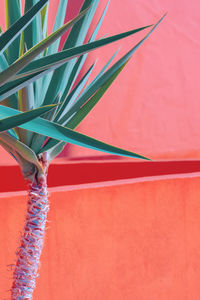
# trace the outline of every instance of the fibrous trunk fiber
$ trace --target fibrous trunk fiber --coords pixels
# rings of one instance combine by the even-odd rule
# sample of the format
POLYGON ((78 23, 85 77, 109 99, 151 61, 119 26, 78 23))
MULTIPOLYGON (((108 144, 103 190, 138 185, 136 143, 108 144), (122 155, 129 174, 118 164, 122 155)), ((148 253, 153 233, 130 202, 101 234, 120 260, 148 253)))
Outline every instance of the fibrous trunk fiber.
POLYGON ((13 283, 11 291, 12 300, 28 300, 32 299, 32 297, 35 286, 36 277, 38 277, 38 272, 40 257, 42 249, 44 239, 46 219, 47 219, 47 214, 49 207, 47 191, 46 176, 42 176, 42 177, 38 183, 38 180, 33 180, 30 186, 27 210, 26 220, 23 234, 22 234, 20 247, 18 249, 16 253, 17 255, 17 260, 13 276, 13 283))

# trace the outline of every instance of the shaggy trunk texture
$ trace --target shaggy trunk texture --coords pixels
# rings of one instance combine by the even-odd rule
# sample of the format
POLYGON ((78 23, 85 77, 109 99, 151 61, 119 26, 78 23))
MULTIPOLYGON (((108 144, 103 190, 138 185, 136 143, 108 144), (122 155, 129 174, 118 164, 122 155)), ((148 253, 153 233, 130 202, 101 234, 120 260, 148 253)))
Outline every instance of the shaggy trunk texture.
POLYGON ((44 239, 46 219, 47 219, 47 214, 49 207, 48 199, 46 178, 47 172, 47 162, 41 160, 42 163, 45 169, 45 175, 41 176, 35 175, 34 178, 30 184, 30 187, 28 197, 27 212, 25 225, 23 234, 22 234, 20 247, 18 249, 16 253, 17 255, 17 260, 13 276, 13 283, 11 291, 12 300, 31 300, 35 286, 36 277, 38 277, 38 272, 41 253, 44 239))

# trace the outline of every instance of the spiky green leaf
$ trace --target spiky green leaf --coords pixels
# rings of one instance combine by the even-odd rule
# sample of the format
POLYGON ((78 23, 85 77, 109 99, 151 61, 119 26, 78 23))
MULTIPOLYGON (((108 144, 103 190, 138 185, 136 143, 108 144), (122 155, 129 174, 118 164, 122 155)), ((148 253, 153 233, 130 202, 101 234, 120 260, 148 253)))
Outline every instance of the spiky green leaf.
POLYGON ((46 38, 47 32, 47 27, 48 15, 49 3, 47 3, 47 5, 42 9, 40 13, 41 17, 41 26, 43 39, 46 38))
MULTIPOLYGON (((71 129, 75 129, 80 123, 89 113, 99 101, 116 78, 122 70, 127 63, 129 61, 126 61, 122 67, 116 70, 114 74, 111 77, 91 98, 86 104, 81 107, 78 111, 64 126, 71 129)), ((62 146, 58 146, 58 150, 55 146, 61 143, 54 139, 49 139, 45 145, 42 148, 39 153, 41 153, 45 151, 47 151, 52 148, 54 149, 53 153, 57 153, 61 147, 62 146)))
POLYGON ((95 80, 93 82, 84 92, 77 100, 75 104, 70 108, 62 118, 60 121, 62 123, 66 122, 73 114, 77 112, 84 103, 101 87, 115 74, 116 70, 118 70, 133 54, 143 43, 147 38, 154 30, 162 20, 163 18, 158 21, 158 22, 144 38, 138 43, 127 53, 110 68, 108 70, 95 80))
MULTIPOLYGON (((49 105, 41 107, 25 112, 20 112, 17 114, 13 116, 7 117, 3 119, 0 119, 0 132, 6 131, 12 128, 17 127, 38 117, 42 115, 52 109, 55 108, 56 105, 54 104, 50 104, 52 105, 49 105)), ((2 107, 0 104, 0 112, 2 108, 2 107)))
POLYGON ((49 68, 52 70, 65 63, 69 60, 75 57, 79 56, 83 54, 114 42, 134 34, 147 28, 151 26, 151 25, 139 28, 125 32, 99 40, 79 46, 65 50, 64 50, 60 52, 34 61, 30 63, 19 72, 19 74, 14 77, 14 79, 23 78, 24 76, 39 72, 40 72, 49 68))
POLYGON ((103 96, 113 82, 126 65, 128 61, 128 59, 122 66, 122 67, 118 69, 104 85, 87 101, 86 104, 81 107, 78 111, 65 125, 65 127, 73 129, 77 127, 80 123, 89 113, 96 105, 103 96))
POLYGON ((2 85, 6 82, 10 80, 11 78, 28 64, 36 57, 45 49, 55 41, 75 23, 79 21, 84 15, 87 11, 86 9, 73 19, 64 25, 56 31, 36 45, 34 46, 29 50, 14 63, 5 70, 4 71, 0 73, 0 85, 2 85))
MULTIPOLYGON (((21 16, 21 10, 20 1, 18 0, 5 0, 5 7, 6 23, 6 27, 8 28, 18 20, 21 16)), ((9 64, 12 64, 14 61, 18 59, 19 53, 20 38, 19 35, 8 48, 7 51, 7 59, 9 64)))
POLYGON ((9 29, 0 36, 0 54, 4 52, 9 46, 19 35, 30 23, 36 15, 44 6, 48 1, 49 0, 40 0, 36 5, 23 16, 14 23, 13 25, 9 27, 9 29))
MULTIPOLYGON (((42 38, 41 23, 41 18, 40 14, 37 14, 36 16, 26 29, 24 31, 24 40, 27 47, 27 49, 31 49, 32 47, 40 42, 42 38)), ((38 2, 40 1, 36 0, 28 0, 30 1, 25 1, 25 13, 29 10, 38 2)))
POLYGON ((76 99, 79 94, 85 85, 95 65, 94 63, 87 71, 84 75, 79 81, 72 91, 71 93, 67 94, 68 93, 64 91, 64 93, 63 95, 67 98, 63 100, 62 104, 59 109, 57 114, 56 115, 54 119, 55 122, 59 120, 59 119, 64 113, 68 106, 70 107, 76 99))
MULTIPOLYGON (((39 134, 47 136, 57 140, 70 143, 84 147, 116 155, 129 157, 143 159, 147 159, 147 158, 138 154, 119 148, 113 146, 95 139, 72 130, 60 125, 41 118, 36 118, 29 122, 18 126, 24 129, 35 132, 39 134)), ((0 117, 3 118, 10 117, 19 113, 19 111, 6 107, 2 106, 0 112, 0 117)))
MULTIPOLYGON (((93 50, 106 44, 108 44, 125 37, 135 33, 148 27, 150 27, 149 26, 140 28, 107 38, 100 40, 84 45, 80 46, 70 49, 36 60, 32 62, 19 73, 20 74, 14 77, 17 79, 7 83, 0 87, 0 100, 4 99, 18 90, 33 82, 37 79, 51 71, 57 68, 63 64, 67 61, 86 52, 93 50)), ((140 43, 144 42, 142 40, 140 43)), ((47 105, 49 103, 49 99, 48 101, 47 105)))
MULTIPOLYGON (((55 32, 62 26, 63 26, 64 21, 66 12, 67 4, 68 4, 68 0, 62 0, 64 1, 60 1, 56 17, 55 22, 53 28, 53 32, 55 32)), ((47 55, 49 55, 57 52, 58 50, 60 39, 57 39, 54 43, 50 45, 50 46, 47 50, 47 55)))
MULTIPOLYGON (((83 44, 83 43, 88 32, 89 27, 91 23, 95 12, 99 2, 99 0, 94 1, 92 0, 85 0, 81 8, 80 12, 82 12, 86 9, 89 9, 86 15, 78 22, 73 26, 71 30, 63 47, 63 50, 75 47, 83 44)), ((66 87, 66 82, 69 82, 69 79, 76 63, 76 58, 69 61, 64 65, 57 69, 53 74, 50 82, 49 82, 47 91, 45 91, 43 102, 45 104, 49 103, 49 96, 54 97, 57 93, 59 90, 61 93, 61 97, 66 87)))

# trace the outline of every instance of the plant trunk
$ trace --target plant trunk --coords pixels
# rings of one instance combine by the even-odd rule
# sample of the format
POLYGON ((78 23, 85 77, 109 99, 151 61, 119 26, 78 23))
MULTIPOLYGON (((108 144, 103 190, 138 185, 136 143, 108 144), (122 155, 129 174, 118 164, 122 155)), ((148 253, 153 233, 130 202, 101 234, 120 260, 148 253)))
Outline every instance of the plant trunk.
MULTIPOLYGON (((45 166, 45 173, 40 176, 36 173, 29 186, 30 186, 28 196, 27 212, 25 225, 23 234, 22 234, 20 246, 16 252, 17 260, 13 276, 13 283, 11 291, 12 300, 31 300, 35 286, 36 277, 38 277, 38 272, 41 253, 43 245, 45 230, 45 226, 47 217, 47 213, 49 208, 46 179, 47 175, 47 166, 45 166)), ((43 165, 44 167, 44 163, 42 160, 43 165)))

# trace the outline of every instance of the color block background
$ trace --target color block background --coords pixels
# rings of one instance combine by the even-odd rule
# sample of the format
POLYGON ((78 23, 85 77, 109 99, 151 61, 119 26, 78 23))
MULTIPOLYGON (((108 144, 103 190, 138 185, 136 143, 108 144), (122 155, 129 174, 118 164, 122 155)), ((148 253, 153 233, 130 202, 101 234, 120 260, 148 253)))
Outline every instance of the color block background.
MULTIPOLYGON (((58 186, 51 189, 51 209, 48 218, 49 222, 41 264, 41 273, 34 296, 38 300, 76 299, 117 300, 178 300, 199 300, 200 296, 199 282, 200 246, 199 229, 200 221, 200 203, 199 174, 186 174, 180 178, 176 174, 176 169, 173 165, 174 175, 170 178, 164 175, 160 178, 142 179, 116 182, 109 185, 104 182, 99 187, 95 184, 84 186, 62 187, 58 186)), ((162 14, 168 11, 168 15, 159 27, 140 49, 95 109, 79 127, 79 131, 113 144, 142 154, 157 160, 199 159, 200 141, 199 137, 200 111, 199 96, 200 92, 199 75, 199 1, 145 0, 112 0, 99 36, 116 33, 156 22, 162 14)), ((0 193, 0 245, 0 299, 9 299, 9 293, 11 273, 9 265, 14 262, 16 249, 24 222, 24 215, 26 207, 25 192, 9 193, 7 188, 7 193, 0 193)), ((121 44, 119 56, 129 50, 144 34, 140 34, 91 54, 87 64, 99 57, 96 73, 121 44)), ((69 145, 61 156, 69 158, 77 158, 84 159, 102 155, 102 153, 69 145)), ((0 165, 14 165, 15 163, 5 151, 0 148, 0 165)), ((75 15, 82 0, 70 1, 70 10, 66 18, 75 15)), ((52 27, 58 0, 50 0, 51 17, 49 24, 49 32, 52 27)), ((4 0, 0 0, 0 24, 4 25, 4 0)), ((20 179, 12 167, 9 184, 20 179)), ((64 178, 68 172, 67 163, 62 172, 55 175, 64 178)), ((106 0, 100 0, 100 12, 106 4, 106 0)), ((4 176, 1 166, 0 177, 4 176)))

